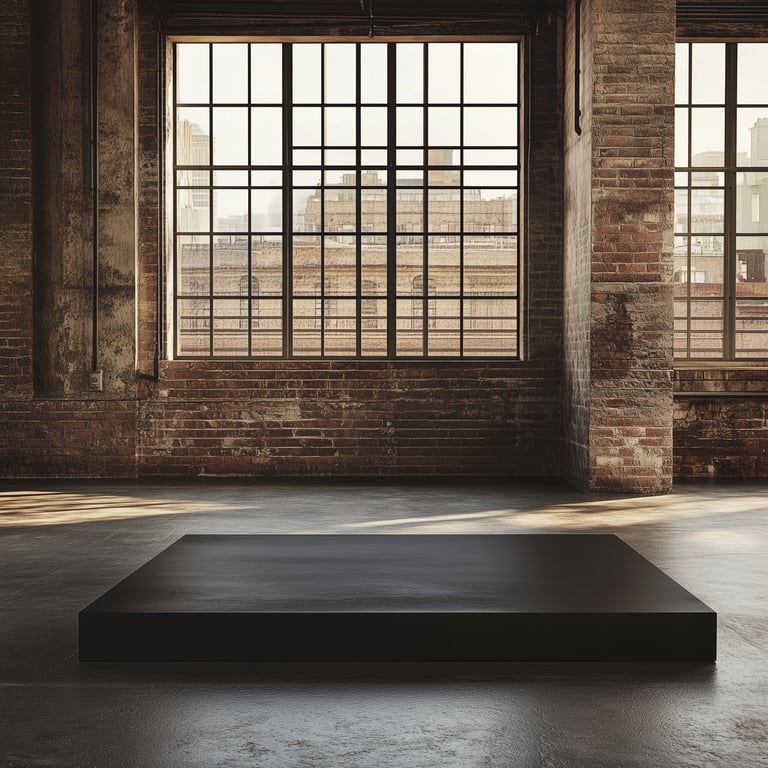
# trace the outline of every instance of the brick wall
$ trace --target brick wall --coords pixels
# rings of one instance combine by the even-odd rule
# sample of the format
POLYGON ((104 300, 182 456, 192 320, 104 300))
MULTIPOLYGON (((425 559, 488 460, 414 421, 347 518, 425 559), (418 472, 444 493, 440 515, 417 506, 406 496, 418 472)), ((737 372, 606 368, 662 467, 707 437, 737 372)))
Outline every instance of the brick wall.
POLYGON ((2 256, 0 288, 0 398, 28 397, 32 390, 32 225, 31 56, 29 0, 9 0, 4 3, 0 21, 0 107, 2 118, 0 137, 0 249, 2 256))
POLYGON ((675 434, 674 469, 676 477, 745 477, 768 478, 768 369, 760 367, 724 368, 705 366, 700 368, 686 367, 675 371, 675 395, 674 424, 675 434))

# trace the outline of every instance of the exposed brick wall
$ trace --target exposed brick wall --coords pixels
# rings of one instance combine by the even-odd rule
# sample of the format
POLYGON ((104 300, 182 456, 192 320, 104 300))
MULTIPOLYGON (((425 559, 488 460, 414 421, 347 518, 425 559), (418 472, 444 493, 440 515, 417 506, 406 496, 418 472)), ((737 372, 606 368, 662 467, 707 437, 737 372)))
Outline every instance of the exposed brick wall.
POLYGON ((6 0, 0 16, 0 110, 2 125, 0 132, 0 252, 2 260, 0 286, 0 394, 4 399, 30 396, 32 389, 32 208, 31 75, 30 0, 6 0))
MULTIPOLYGON (((592 163, 591 201, 591 279, 589 347, 589 490, 660 493, 669 489, 672 479, 672 272, 673 92, 675 5, 673 0, 650 0, 639 13, 637 4, 628 0, 590 0, 584 20, 592 69, 590 136, 592 163)), ((584 289, 574 281, 581 301, 584 289)), ((571 333, 584 333, 577 325, 571 333)))
POLYGON ((546 395, 551 370, 530 368, 516 376, 509 365, 466 367, 443 364, 436 365, 356 362, 264 362, 257 368, 234 362, 163 362, 161 381, 154 397, 140 406, 141 474, 328 474, 387 475, 464 474, 516 476, 557 474, 556 454, 546 451, 557 439, 558 422, 545 416, 552 399, 546 395))
POLYGON ((136 401, 90 401, 57 399, 5 400, 0 403, 0 418, 4 427, 0 434, 0 477, 39 477, 116 478, 136 476, 136 401))
POLYGON ((674 425, 675 435, 674 466, 676 477, 768 477, 768 369, 763 367, 717 368, 706 366, 701 368, 687 367, 675 371, 675 393, 674 425))

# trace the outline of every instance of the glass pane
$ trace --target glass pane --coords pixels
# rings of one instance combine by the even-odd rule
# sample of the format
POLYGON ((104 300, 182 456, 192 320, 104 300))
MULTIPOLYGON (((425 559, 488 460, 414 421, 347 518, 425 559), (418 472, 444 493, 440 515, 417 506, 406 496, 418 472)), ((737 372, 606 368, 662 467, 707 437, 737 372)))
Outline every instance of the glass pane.
POLYGON ((463 154, 463 161, 465 166, 481 165, 494 166, 515 166, 518 162, 518 155, 517 150, 509 149, 495 149, 491 150, 479 149, 473 149, 471 150, 465 150, 463 154))
POLYGON ((309 43, 292 44, 293 66, 293 97, 294 103, 319 103, 321 99, 321 44, 309 43))
POLYGON ((385 300, 369 299, 363 298, 361 302, 361 355, 387 355, 387 304, 385 300))
POLYGON ((361 222, 362 230, 372 232, 381 232, 383 233, 387 231, 387 201, 385 189, 371 188, 365 188, 362 193, 361 202, 361 222))
POLYGON ((185 296, 206 296, 210 294, 210 241, 209 237, 179 236, 177 240, 176 262, 177 266, 176 287, 178 295, 185 296))
POLYGON ((461 289, 461 264, 460 237, 438 237, 431 238, 428 256, 428 269, 430 280, 434 281, 434 292, 436 296, 459 296, 461 289))
POLYGON ((231 300, 220 300, 214 301, 214 319, 213 354, 224 356, 246 356, 248 352, 248 326, 250 310, 250 302, 247 298, 231 300))
POLYGON ((356 295, 357 281, 356 254, 354 248, 347 248, 331 242, 327 244, 324 259, 324 290, 326 295, 354 297, 356 295))
POLYGON ((398 103, 421 103, 423 99, 423 43, 398 43, 396 47, 396 98, 398 103))
POLYGON ((721 301, 690 301, 689 325, 690 329, 690 355, 694 358, 722 357, 723 351, 723 330, 722 326, 723 306, 721 301))
POLYGON ((735 339, 735 349, 736 357, 743 358, 763 358, 768 357, 768 301, 764 300, 750 301, 740 300, 736 302, 735 339))
MULTIPOLYGON (((360 114, 361 122, 361 144, 366 146, 387 145, 387 109, 383 107, 363 107, 360 114)), ((386 163, 386 157, 379 159, 386 163)))
POLYGON ((293 109, 293 143, 300 146, 304 145, 317 146, 321 145, 321 109, 313 107, 301 107, 293 109))
POLYGON ((690 269, 688 280, 691 284, 691 295, 695 297, 723 297, 724 260, 723 245, 723 237, 693 237, 691 242, 690 269))
POLYGON ((246 103, 248 99, 248 48, 247 44, 217 43, 213 45, 213 103, 246 103))
POLYGON ((210 189, 181 189, 177 191, 176 208, 176 226, 178 232, 210 232, 210 189))
POLYGON ((675 166, 680 167, 687 167, 689 164, 688 147, 688 127, 689 111, 685 108, 675 108, 675 166))
POLYGON ((383 166, 387 164, 387 150, 379 150, 363 149, 361 153, 361 161, 363 165, 370 165, 383 166))
POLYGON ((214 171, 213 176, 213 184, 217 187, 246 187, 248 184, 248 171, 214 171))
POLYGON ((293 248, 293 291, 294 295, 316 296, 320 295, 321 281, 321 246, 319 237, 306 237, 295 238, 293 248))
POLYGON ((471 299, 464 302, 464 355, 469 356, 512 356, 517 354, 516 340, 517 320, 517 302, 512 299, 471 299))
POLYGON ((738 48, 738 76, 737 99, 739 104, 768 104, 768 79, 765 74, 768 70, 768 43, 739 43, 738 48))
POLYGON ((283 226, 282 219, 282 196, 280 190, 272 189, 253 189, 251 193, 251 232, 274 232, 282 230, 283 226))
POLYGON ((741 237, 737 239, 736 284, 736 295, 744 297, 768 297, 768 277, 766 267, 766 254, 768 250, 768 237, 741 237))
POLYGON ((331 146, 355 146, 357 143, 356 126, 356 110, 352 107, 334 107, 325 109, 325 144, 331 146))
POLYGON ((329 166, 355 166, 357 162, 355 149, 326 149, 324 152, 325 164, 329 166))
POLYGON ((456 43, 433 43, 428 45, 428 102, 433 103, 460 103, 460 45, 456 43))
POLYGON ((251 119, 251 165, 282 165, 282 111, 278 108, 253 108, 251 119))
POLYGON ((675 232, 689 232, 688 189, 675 189, 675 209, 674 228, 675 232))
POLYGON ((464 193, 464 227, 466 232, 505 232, 510 233, 517 231, 517 190, 504 190, 498 189, 488 190, 466 189, 464 193))
POLYGON ((398 296, 412 296, 414 292, 414 287, 420 281, 423 270, 423 238, 419 237, 397 237, 396 270, 396 277, 397 283, 396 288, 398 296))
POLYGON ((361 237, 361 283, 364 296, 386 296, 387 276, 387 255, 386 242, 384 238, 361 237))
POLYGON ((413 189, 399 189, 397 193, 396 206, 396 231, 399 233, 414 233, 423 231, 424 226, 423 219, 423 190, 415 188, 413 189))
POLYGON ((692 45, 691 61, 692 75, 692 104, 723 104, 725 100, 725 43, 697 43, 692 45))
POLYGON ((387 99, 387 48, 385 44, 373 44, 363 43, 361 47, 361 98, 363 103, 386 103, 387 99))
POLYGON ((252 268, 252 291, 255 296, 281 296, 283 292, 282 249, 282 239, 278 237, 273 238, 261 236, 252 238, 251 248, 252 268))
POLYGON ((414 145, 421 146, 424 142, 423 119, 423 109, 419 107, 397 107, 396 138, 398 145, 414 145))
POLYGON ((301 149, 293 151, 293 161, 295 166, 301 166, 305 165, 318 166, 322 163, 322 152, 318 149, 301 149))
POLYGON ((262 356, 282 356, 282 301, 266 300, 262 298, 252 299, 252 319, 251 323, 252 333, 251 338, 252 354, 262 356))
POLYGON ((356 300, 342 299, 333 299, 324 301, 325 307, 324 321, 325 335, 325 345, 324 354, 330 356, 340 355, 345 356, 356 355, 356 300))
POLYGON ((324 230, 328 232, 356 232, 356 224, 357 204, 356 191, 352 189, 335 189, 331 188, 325 190, 324 230))
POLYGON ((177 165, 210 165, 210 141, 209 110, 205 108, 179 108, 177 112, 176 141, 177 165))
POLYGON ((215 189, 213 193, 214 209, 214 230, 220 232, 247 232, 249 228, 248 213, 248 189, 215 189))
POLYGON ((737 163, 741 166, 768 166, 768 108, 737 109, 737 163))
POLYGON ((213 155, 213 163, 219 165, 248 165, 248 118, 247 107, 222 107, 213 109, 213 134, 214 138, 213 155))
POLYGON ((271 103, 278 104, 282 102, 282 45, 277 43, 256 43, 251 45, 251 102, 256 103, 271 103))
POLYGON ((320 300, 314 298, 310 299, 295 299, 292 304, 293 312, 293 354, 297 356, 317 356, 321 354, 321 331, 322 309, 320 300))
POLYGON ((458 146, 460 142, 460 107, 431 107, 428 111, 428 140, 430 145, 437 145, 458 146))
POLYGON ((465 120, 464 129, 464 144, 471 146, 512 146, 517 144, 517 109, 510 107, 467 107, 464 111, 465 120))
POLYGON ((686 43, 677 43, 675 46, 675 104, 685 104, 689 102, 689 95, 688 91, 689 79, 689 45, 686 43))
POLYGON ((452 189, 430 188, 428 194, 428 224, 427 228, 429 232, 460 232, 460 191, 452 189))
POLYGON ((516 103, 518 78, 517 65, 517 51, 518 47, 516 43, 466 43, 464 47, 464 103, 516 103))
POLYGON ((294 190, 293 197, 293 228, 294 232, 319 232, 321 229, 321 214, 320 193, 316 190, 311 190, 300 189, 294 190))
POLYGON ((283 171, 278 169, 267 171, 251 171, 251 184, 255 187, 278 187, 282 186, 283 180, 283 171))
POLYGON ((178 43, 176 47, 177 56, 176 79, 177 92, 176 97, 178 103, 209 103, 209 56, 210 48, 209 44, 187 43, 178 43))
POLYGON ((206 299, 180 299, 178 303, 177 328, 177 345, 179 354, 183 356, 197 356, 210 354, 210 302, 206 299))
POLYGON ((460 300, 445 300, 438 299, 428 302, 430 313, 430 320, 428 338, 428 356, 455 356, 460 354, 460 300))
POLYGON ((248 296, 249 292, 248 257, 248 240, 244 238, 227 240, 223 238, 217 238, 214 243, 213 252, 214 282, 214 295, 241 296, 248 296))
POLYGON ((768 174, 760 173, 739 173, 737 177, 737 231, 742 233, 757 232, 768 232, 768 174))
POLYGON ((724 110, 719 108, 693 108, 691 112, 691 166, 724 166, 724 110))
POLYGON ((339 44, 325 44, 324 49, 325 58, 324 79, 324 100, 329 103, 356 103, 356 56, 355 45, 351 43, 341 43, 339 44))
POLYGON ((711 188, 691 189, 690 231, 696 233, 720 233, 724 231, 724 190, 711 188))
POLYGON ((516 238, 495 236, 475 236, 465 239, 464 248, 464 295, 484 296, 501 295, 514 296, 517 291, 517 259, 516 238))
POLYGON ((396 303, 396 355, 401 356, 421 356, 423 352, 423 334, 422 330, 423 302, 412 298, 398 299, 396 303))
POLYGON ((517 170, 467 170, 464 174, 464 185, 468 187, 516 187, 518 180, 517 170))

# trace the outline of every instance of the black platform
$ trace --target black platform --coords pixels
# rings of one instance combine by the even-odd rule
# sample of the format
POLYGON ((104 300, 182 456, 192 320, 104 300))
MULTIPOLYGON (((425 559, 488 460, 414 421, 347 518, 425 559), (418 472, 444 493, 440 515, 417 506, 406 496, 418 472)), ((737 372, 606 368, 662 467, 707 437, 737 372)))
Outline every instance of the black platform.
POLYGON ((716 654, 716 613, 616 537, 612 535, 200 535, 185 536, 79 613, 80 660, 314 660, 533 661, 714 661, 716 654))

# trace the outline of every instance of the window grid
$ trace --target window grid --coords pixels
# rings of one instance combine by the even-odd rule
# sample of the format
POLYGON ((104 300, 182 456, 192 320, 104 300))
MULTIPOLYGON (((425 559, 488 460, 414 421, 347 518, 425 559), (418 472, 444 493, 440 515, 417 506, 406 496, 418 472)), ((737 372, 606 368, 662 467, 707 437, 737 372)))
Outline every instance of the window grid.
MULTIPOLYGON (((217 101, 215 52, 226 44, 207 44, 207 103, 179 98, 178 78, 174 76, 174 315, 177 324, 174 347, 175 357, 466 357, 518 357, 519 340, 519 289, 518 102, 468 103, 465 97, 465 45, 459 44, 458 100, 430 101, 430 43, 421 44, 423 98, 419 101, 398 98, 397 42, 386 45, 387 102, 363 100, 362 44, 354 44, 354 102, 329 100, 326 91, 329 43, 320 43, 320 101, 296 100, 293 85, 295 44, 282 44, 282 101, 254 102, 253 44, 246 44, 247 101, 217 101), (465 111, 501 107, 512 107, 515 135, 503 144, 465 144, 465 111), (413 302, 413 277, 408 292, 399 287, 398 259, 409 241, 421 248, 421 312, 410 312, 420 327, 420 343, 408 339, 402 311, 413 302), (467 290, 467 258, 473 246, 512 257, 502 280, 486 279, 495 290, 467 290), (253 156, 258 115, 265 107, 281 110, 282 152, 278 162, 266 163, 253 156), (239 162, 217 158, 217 127, 244 108, 248 149, 239 162), (182 113, 207 109, 207 163, 180 148, 182 113), (506 227, 467 225, 470 192, 483 204, 485 195, 496 193, 498 206, 511 216, 506 227), (278 242, 281 248, 281 292, 255 294, 263 252, 278 242), (430 122, 435 108, 450 108, 458 114, 458 140, 450 144, 431 141, 430 122), (307 241, 318 245, 319 277, 312 292, 300 289, 298 251, 307 241), (281 227, 257 226, 256 195, 281 190, 281 227), (333 269, 331 245, 354 243, 353 290, 340 283, 333 269), (386 111, 386 144, 363 144, 363 110, 376 106, 386 111), (247 206, 244 225, 222 223, 217 210, 223 196, 245 191, 247 206), (331 110, 354 108, 354 143, 329 140, 331 110), (404 106, 421 110, 421 141, 398 141, 398 109, 404 106), (411 190, 421 194, 421 225, 409 224, 407 237, 398 238, 400 207, 411 190), (321 135, 312 142, 298 141, 294 129, 296 111, 316 109, 321 135), (383 292, 376 280, 364 280, 366 247, 384 247, 383 292), (440 248, 455 249, 457 280, 441 289, 430 273, 440 274, 440 248), (194 202, 183 211, 193 226, 183 226, 181 198, 199 196, 203 176, 206 180, 207 228, 198 226, 194 202), (386 203, 385 228, 365 222, 366 200, 383 193, 386 203), (354 197, 354 223, 349 225, 333 221, 333 204, 345 201, 350 190, 354 197), (300 186, 298 173, 315 172, 318 221, 307 222, 312 188, 300 186), (506 171, 504 186, 465 184, 469 167, 476 177, 506 171), (245 263, 240 268, 224 263, 238 249, 245 249, 245 263), (201 255, 207 247, 207 281, 187 276, 200 271, 201 255), (262 171, 280 172, 283 184, 266 186, 262 171), (458 213, 438 227, 440 202, 458 213), (401 152, 410 148, 421 153, 421 162, 403 161, 401 152), (340 151, 354 151, 354 166, 338 163, 340 151), (299 224, 296 192, 306 195, 303 219, 299 224), (484 162, 468 161, 465 152, 484 151, 484 162), (376 164, 365 159, 376 147, 382 150, 376 164), (505 162, 489 160, 492 152, 506 156, 505 162), (466 349, 466 339, 471 338, 475 347, 466 349), (255 243, 268 244, 257 252, 255 243)), ((492 270, 494 265, 475 265, 473 275, 492 270)), ((509 44, 516 67, 518 44, 509 44)), ((179 67, 178 43, 174 47, 175 72, 179 67)), ((206 126, 198 127, 198 142, 202 141, 206 126)))
POLYGON ((748 48, 768 64, 768 45, 751 43, 686 43, 677 45, 675 217, 675 356, 677 360, 755 360, 768 358, 768 286, 764 277, 768 246, 768 210, 760 209, 760 189, 768 188, 768 166, 754 149, 768 139, 768 88, 760 98, 739 99, 739 90, 754 74, 749 71, 739 72, 739 58, 748 48), (749 145, 744 146, 746 127, 749 131, 749 145), (739 126, 740 116, 749 117, 749 121, 739 126))

